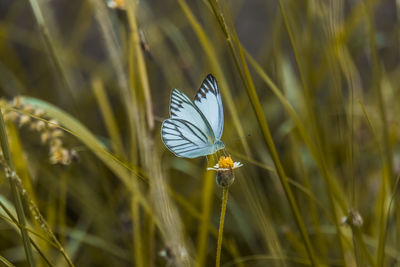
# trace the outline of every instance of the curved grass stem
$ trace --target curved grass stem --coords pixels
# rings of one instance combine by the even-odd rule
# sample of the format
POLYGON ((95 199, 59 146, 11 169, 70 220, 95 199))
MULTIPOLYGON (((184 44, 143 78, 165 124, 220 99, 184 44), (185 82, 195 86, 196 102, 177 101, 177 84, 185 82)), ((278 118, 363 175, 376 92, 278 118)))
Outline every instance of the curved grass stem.
POLYGON ((216 258, 216 267, 220 267, 221 251, 223 235, 224 222, 226 211, 228 196, 228 188, 224 188, 223 191, 222 203, 221 210, 220 221, 218 233, 217 253, 216 258))

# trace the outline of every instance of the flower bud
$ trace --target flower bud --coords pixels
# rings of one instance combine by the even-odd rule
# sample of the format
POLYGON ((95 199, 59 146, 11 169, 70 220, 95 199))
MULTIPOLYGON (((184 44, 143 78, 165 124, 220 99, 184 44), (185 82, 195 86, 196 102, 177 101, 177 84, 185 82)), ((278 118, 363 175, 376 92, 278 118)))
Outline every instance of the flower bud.
POLYGON ((235 179, 235 176, 232 168, 225 170, 221 170, 217 171, 216 178, 216 182, 220 187, 224 188, 228 187, 232 185, 235 179))

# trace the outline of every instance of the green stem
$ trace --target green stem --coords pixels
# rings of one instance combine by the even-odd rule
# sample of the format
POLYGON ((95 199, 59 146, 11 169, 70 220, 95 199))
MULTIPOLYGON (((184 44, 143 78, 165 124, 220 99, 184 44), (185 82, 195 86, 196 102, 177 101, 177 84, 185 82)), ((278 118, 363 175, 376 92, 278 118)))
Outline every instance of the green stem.
POLYGON ((372 4, 365 0, 365 7, 367 26, 369 37, 369 42, 372 70, 372 88, 375 89, 378 95, 378 107, 379 117, 382 123, 382 127, 383 159, 383 178, 381 186, 379 209, 380 209, 379 224, 378 245, 376 258, 377 266, 384 266, 385 254, 386 230, 386 222, 388 215, 386 212, 387 204, 387 200, 386 195, 391 193, 387 192, 393 176, 393 154, 391 146, 389 142, 390 138, 389 133, 389 127, 386 114, 385 103, 383 93, 383 89, 381 85, 382 75, 381 63, 379 59, 378 50, 376 42, 376 32, 374 23, 374 14, 372 8, 372 4))
POLYGON ((29 237, 28 233, 26 229, 26 224, 25 217, 23 209, 21 197, 18 191, 16 181, 16 177, 14 166, 11 158, 11 154, 8 142, 6 131, 2 114, 0 110, 0 141, 3 154, 7 166, 5 167, 6 171, 6 175, 9 180, 16 211, 17 212, 18 220, 23 241, 24 248, 26 256, 27 261, 30 266, 35 266, 35 264, 29 237))
POLYGON ((318 264, 310 239, 306 230, 305 224, 302 218, 295 199, 290 187, 283 167, 280 161, 264 112, 258 97, 247 63, 245 59, 244 52, 241 46, 235 31, 233 27, 231 34, 228 28, 221 10, 216 0, 209 0, 213 12, 219 23, 221 28, 224 33, 236 66, 238 70, 245 87, 262 132, 267 146, 276 169, 279 178, 289 203, 298 228, 301 234, 308 255, 312 266, 317 266, 318 264), (239 55, 237 54, 234 43, 234 41, 237 47, 239 55))
POLYGON ((216 267, 219 267, 220 265, 221 254, 221 250, 223 235, 224 222, 226 211, 228 196, 228 188, 224 188, 223 191, 222 203, 220 221, 218 233, 217 253, 216 258, 216 267))

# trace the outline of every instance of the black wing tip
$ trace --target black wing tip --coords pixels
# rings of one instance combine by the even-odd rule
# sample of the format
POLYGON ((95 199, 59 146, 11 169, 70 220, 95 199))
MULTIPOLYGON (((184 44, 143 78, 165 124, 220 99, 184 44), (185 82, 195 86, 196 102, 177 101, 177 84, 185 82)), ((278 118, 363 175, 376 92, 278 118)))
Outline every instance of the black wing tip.
POLYGON ((209 73, 203 81, 197 94, 196 93, 195 101, 197 97, 197 100, 200 101, 200 97, 198 95, 199 91, 200 93, 203 87, 205 90, 206 92, 210 90, 214 95, 218 95, 219 94, 219 90, 218 83, 216 79, 213 75, 214 74, 209 73), (210 88, 204 88, 204 84, 205 85, 207 85, 207 84, 212 87, 210 88))
POLYGON ((211 84, 210 85, 217 88, 217 91, 219 91, 218 84, 217 80, 213 74, 209 73, 204 80, 203 83, 207 82, 211 84))
POLYGON ((216 80, 215 76, 211 73, 210 73, 206 76, 205 80, 206 79, 216 80))

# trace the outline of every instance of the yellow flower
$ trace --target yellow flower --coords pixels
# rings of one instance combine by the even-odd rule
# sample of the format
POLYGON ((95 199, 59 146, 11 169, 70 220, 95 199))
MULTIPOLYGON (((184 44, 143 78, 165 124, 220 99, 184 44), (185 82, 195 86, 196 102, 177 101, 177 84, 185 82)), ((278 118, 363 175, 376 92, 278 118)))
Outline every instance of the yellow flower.
POLYGON ((221 156, 218 162, 214 167, 208 168, 206 169, 208 170, 212 170, 217 171, 216 180, 217 184, 222 187, 224 188, 228 187, 234 182, 235 178, 235 176, 232 170, 240 167, 244 165, 239 162, 233 162, 232 158, 229 156, 227 157, 221 156))
POLYGON ((244 165, 239 162, 233 162, 232 158, 229 156, 227 157, 221 156, 217 164, 214 167, 210 167, 206 169, 208 170, 221 171, 225 170, 229 170, 238 168, 243 166, 244 165))
POLYGON ((220 168, 232 168, 234 165, 233 161, 230 156, 227 157, 221 156, 219 160, 218 164, 220 168))

